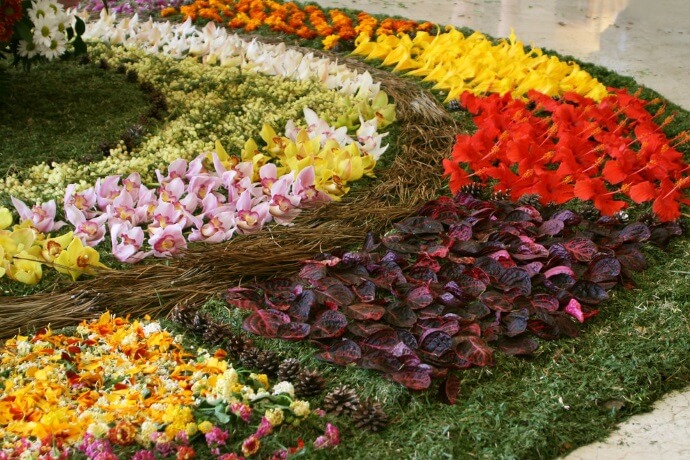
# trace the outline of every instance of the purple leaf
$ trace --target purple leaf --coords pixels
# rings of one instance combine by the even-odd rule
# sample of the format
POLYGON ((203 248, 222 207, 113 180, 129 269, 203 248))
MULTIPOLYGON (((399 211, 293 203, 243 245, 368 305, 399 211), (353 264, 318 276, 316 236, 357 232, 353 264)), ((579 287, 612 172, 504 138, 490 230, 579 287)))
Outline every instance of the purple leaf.
POLYGON ((290 323, 282 324, 277 327, 276 337, 288 340, 300 340, 306 338, 310 332, 310 328, 309 324, 295 322, 290 323))
POLYGON ((509 355, 531 355, 538 347, 537 341, 529 337, 522 335, 524 336, 512 337, 507 337, 499 339, 498 344, 498 349, 503 352, 509 355))
POLYGON ((544 235, 555 236, 562 232, 565 227, 565 222, 562 220, 552 218, 552 219, 545 221, 538 229, 540 234, 544 235))
POLYGON ((594 305, 598 304, 609 297, 606 291, 599 284, 586 280, 580 280, 575 283, 570 290, 571 293, 576 299, 585 304, 594 305))
POLYGON ((452 345, 452 337, 442 330, 432 330, 424 333, 419 340, 419 348, 432 354, 439 356, 451 349, 452 345))
POLYGON ((412 309, 406 305, 402 304, 398 304, 387 308, 384 317, 388 323, 394 326, 404 328, 412 327, 417 321, 418 317, 412 309))
POLYGON ((409 389, 414 390, 425 390, 431 385, 431 378, 430 373, 428 370, 417 367, 410 367, 406 366, 402 370, 390 374, 390 378, 394 381, 403 385, 409 389))
POLYGON ((505 335, 509 337, 513 337, 521 334, 525 332, 527 328, 527 323, 529 315, 528 311, 525 309, 523 309, 518 311, 514 311, 503 317, 502 322, 504 326, 505 330, 505 335))
POLYGON ((439 387, 439 396, 441 400, 446 404, 451 405, 455 405, 457 400, 458 395, 460 390, 460 379, 454 374, 448 374, 447 378, 443 381, 439 387))
POLYGON ((478 337, 467 336, 457 345, 455 350, 458 357, 478 366, 490 366, 494 364, 493 349, 488 346, 485 341, 478 337))
POLYGON ((343 312, 348 316, 356 320, 380 320, 383 316, 386 310, 383 306, 364 303, 357 303, 344 307, 343 312))
POLYGON ((434 300, 434 295, 431 291, 427 285, 423 285, 412 290, 407 294, 405 301, 407 306, 414 310, 418 310, 426 307, 431 304, 434 300))
POLYGON ((310 338, 317 340, 325 338, 333 338, 341 336, 345 331, 348 324, 347 319, 344 314, 338 311, 330 310, 326 310, 319 315, 317 319, 312 325, 310 336, 310 338))
POLYGON ((316 355, 317 358, 340 365, 347 365, 355 362, 361 358, 362 354, 361 348, 354 341, 347 339, 342 339, 329 347, 328 350, 316 355))
POLYGON ((264 337, 276 337, 279 326, 290 322, 290 318, 285 314, 279 311, 273 310, 260 310, 252 313, 243 321, 243 329, 251 333, 264 337))
POLYGON ((590 239, 582 237, 576 237, 562 244, 564 247, 576 260, 584 262, 589 262, 598 251, 596 244, 590 239))

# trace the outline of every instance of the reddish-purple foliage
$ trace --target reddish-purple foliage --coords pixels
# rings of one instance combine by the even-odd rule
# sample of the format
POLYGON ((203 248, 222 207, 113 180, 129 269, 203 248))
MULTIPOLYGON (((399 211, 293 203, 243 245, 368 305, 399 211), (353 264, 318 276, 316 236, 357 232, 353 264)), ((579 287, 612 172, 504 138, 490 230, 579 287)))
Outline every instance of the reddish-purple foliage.
POLYGON ((675 223, 667 223, 651 228, 639 222, 623 226, 608 217, 593 223, 566 209, 542 215, 536 208, 499 201, 483 201, 462 193, 452 198, 442 197, 423 206, 417 215, 395 224, 395 231, 377 240, 368 234, 362 251, 325 254, 304 262, 298 276, 292 279, 274 279, 228 290, 227 301, 234 306, 254 310, 244 321, 244 329, 255 334, 294 340, 308 339, 321 345, 320 359, 341 365, 356 364, 364 368, 374 369, 411 389, 426 389, 434 378, 446 378, 440 390, 444 400, 453 404, 459 391, 459 383, 447 370, 493 365, 495 349, 510 355, 529 355, 539 347, 536 338, 549 339, 578 336, 578 324, 597 313, 596 307, 609 297, 607 291, 620 283, 633 285, 629 272, 644 270, 646 264, 639 246, 649 241, 664 243, 681 232, 675 223))

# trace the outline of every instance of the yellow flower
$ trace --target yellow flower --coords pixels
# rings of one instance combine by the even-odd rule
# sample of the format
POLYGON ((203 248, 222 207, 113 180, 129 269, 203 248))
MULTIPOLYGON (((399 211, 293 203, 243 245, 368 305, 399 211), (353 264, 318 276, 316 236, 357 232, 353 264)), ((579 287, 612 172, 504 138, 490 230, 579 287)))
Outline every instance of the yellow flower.
POLYGON ((208 421, 204 421, 198 424, 198 428, 201 433, 205 434, 211 431, 214 427, 212 423, 208 421))
POLYGON ((46 261, 52 263, 70 243, 73 239, 73 232, 69 232, 57 237, 47 239, 41 242, 43 248, 41 254, 46 261))
POLYGON ((65 250, 62 251, 59 256, 54 259, 55 267, 57 271, 71 275, 72 279, 75 281, 83 274, 93 274, 96 267, 105 268, 107 267, 99 262, 100 256, 96 250, 83 244, 79 238, 73 238, 65 250))
POLYGON ((4 207, 0 207, 0 230, 3 230, 10 227, 11 226, 13 222, 13 218, 11 213, 8 209, 4 207))
POLYGON ((269 409, 265 411, 264 415, 271 425, 275 427, 282 423, 284 419, 284 415, 283 411, 279 408, 269 409))
POLYGON ((258 382, 264 389, 268 389, 269 388, 269 384, 268 377, 266 374, 260 374, 250 373, 250 378, 258 382))
POLYGON ((340 38, 340 36, 336 34, 331 34, 326 37, 322 40, 322 44, 325 50, 329 50, 333 48, 338 42, 340 38))
POLYGON ((299 400, 293 401, 290 405, 290 409, 294 414, 295 416, 300 417, 305 417, 310 414, 310 405, 308 401, 299 400))
POLYGON ((40 248, 35 246, 28 251, 24 250, 14 256, 13 260, 7 271, 9 277, 24 284, 31 285, 38 283, 42 276, 42 266, 39 259, 40 248))
POLYGON ((185 430, 189 438, 193 436, 199 431, 200 431, 196 423, 194 422, 188 422, 185 426, 185 430))

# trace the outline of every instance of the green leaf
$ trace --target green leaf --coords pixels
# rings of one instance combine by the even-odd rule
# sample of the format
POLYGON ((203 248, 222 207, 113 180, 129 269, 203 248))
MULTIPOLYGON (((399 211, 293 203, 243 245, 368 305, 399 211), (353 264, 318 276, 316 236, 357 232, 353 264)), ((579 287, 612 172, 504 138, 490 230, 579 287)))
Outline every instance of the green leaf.
POLYGON ((25 17, 16 25, 16 31, 20 38, 28 42, 32 42, 32 33, 31 31, 32 25, 29 19, 25 17))
POLYGON ((225 406, 221 405, 217 405, 215 409, 214 415, 218 420, 221 424, 226 424, 230 422, 230 416, 226 413, 225 412, 225 406))
POLYGON ((76 20, 75 27, 77 35, 80 36, 84 34, 85 30, 85 24, 83 20, 79 17, 76 17, 76 20))
POLYGON ((86 54, 87 50, 87 47, 85 43, 80 36, 77 36, 73 43, 75 51, 75 55, 77 55, 86 54))
POLYGON ((67 40, 70 41, 71 41, 74 36, 74 31, 71 27, 66 30, 67 34, 67 40))

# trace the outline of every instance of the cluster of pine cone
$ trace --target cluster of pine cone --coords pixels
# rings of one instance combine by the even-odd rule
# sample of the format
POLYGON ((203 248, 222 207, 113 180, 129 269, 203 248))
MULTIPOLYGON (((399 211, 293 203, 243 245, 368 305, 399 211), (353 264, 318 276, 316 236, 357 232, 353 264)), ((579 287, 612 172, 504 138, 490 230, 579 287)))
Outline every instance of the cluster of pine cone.
MULTIPOLYGON (((171 311, 171 319, 199 337, 207 344, 221 347, 228 352, 230 358, 237 361, 244 367, 276 379, 293 383, 296 397, 305 398, 319 397, 323 392, 326 385, 325 379, 315 370, 303 369, 301 363, 296 358, 284 358, 274 351, 260 349, 248 338, 232 331, 228 325, 216 322, 206 313, 200 312, 196 306, 187 302, 176 304, 171 311)), ((338 386, 325 395, 322 406, 325 411, 336 416, 349 415, 356 427, 377 432, 382 430, 388 425, 388 417, 379 402, 372 400, 361 401, 354 389, 347 386, 338 386)))

